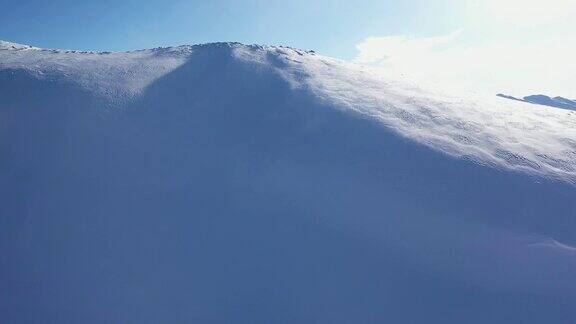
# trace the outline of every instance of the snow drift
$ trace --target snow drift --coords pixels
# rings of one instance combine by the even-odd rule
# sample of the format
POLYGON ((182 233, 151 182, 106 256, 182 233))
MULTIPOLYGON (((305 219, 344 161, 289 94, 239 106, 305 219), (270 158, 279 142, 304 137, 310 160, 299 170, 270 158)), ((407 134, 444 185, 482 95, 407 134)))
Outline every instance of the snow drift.
POLYGON ((576 250, 570 246, 576 243, 576 115, 571 111, 492 98, 463 97, 432 92, 379 75, 359 66, 292 48, 221 43, 114 53, 99 53, 41 49, 1 41, 0 46, 0 224, 0 315, 1 322, 140 323, 238 322, 257 323, 423 323, 569 323, 576 320, 576 250))

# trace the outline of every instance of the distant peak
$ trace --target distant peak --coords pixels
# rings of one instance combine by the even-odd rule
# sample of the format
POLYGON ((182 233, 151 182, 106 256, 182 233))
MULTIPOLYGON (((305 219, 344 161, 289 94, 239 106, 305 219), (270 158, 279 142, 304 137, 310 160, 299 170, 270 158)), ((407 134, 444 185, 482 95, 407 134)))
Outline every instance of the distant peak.
POLYGON ((527 96, 522 98, 518 98, 511 96, 503 94, 497 94, 497 96, 508 99, 535 104, 542 105, 570 110, 576 110, 576 100, 572 100, 562 97, 558 96, 553 98, 549 96, 541 94, 527 96))
POLYGON ((0 40, 0 50, 23 50, 38 49, 37 47, 33 47, 33 46, 15 43, 6 41, 0 40))

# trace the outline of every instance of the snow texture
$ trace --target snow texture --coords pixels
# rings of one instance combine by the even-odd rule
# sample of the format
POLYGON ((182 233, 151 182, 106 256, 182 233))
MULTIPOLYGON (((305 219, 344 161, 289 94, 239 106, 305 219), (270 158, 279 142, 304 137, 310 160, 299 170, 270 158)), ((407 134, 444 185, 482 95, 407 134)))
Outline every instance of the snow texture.
POLYGON ((509 100, 442 93, 395 80, 355 64, 288 47, 218 43, 123 52, 87 52, 43 49, 0 41, 0 194, 4 200, 0 208, 0 323, 58 323, 226 323, 572 323, 576 321, 576 234, 576 114, 569 110, 509 100))
MULTIPOLYGON (((533 107, 519 109, 519 105, 486 98, 467 98, 460 96, 431 93, 412 85, 388 80, 357 65, 288 48, 276 47, 245 46, 232 43, 220 43, 210 47, 231 47, 234 56, 260 68, 265 68, 272 64, 274 71, 283 77, 295 87, 309 88, 317 96, 343 109, 348 109, 377 120, 399 134, 444 152, 499 167, 523 171, 576 182, 576 120, 571 112, 533 107)), ((182 65, 191 54, 204 45, 162 48, 123 53, 100 53, 54 50, 42 50, 29 46, 3 42, 0 63, 2 69, 23 70, 42 78, 68 79, 113 103, 122 103, 135 98, 152 82, 182 65)), ((551 99, 545 96, 524 98, 529 102, 541 102, 546 98, 560 103, 563 98, 551 99)))

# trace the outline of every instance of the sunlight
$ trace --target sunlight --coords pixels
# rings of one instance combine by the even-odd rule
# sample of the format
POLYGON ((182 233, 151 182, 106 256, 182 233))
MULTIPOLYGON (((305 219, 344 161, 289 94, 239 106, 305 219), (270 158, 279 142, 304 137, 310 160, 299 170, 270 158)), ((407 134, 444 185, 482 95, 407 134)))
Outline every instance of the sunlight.
POLYGON ((471 5, 475 16, 486 23, 495 24, 504 24, 508 26, 531 26, 543 24, 548 24, 562 21, 573 15, 576 9, 576 0, 481 0, 472 0, 471 5))

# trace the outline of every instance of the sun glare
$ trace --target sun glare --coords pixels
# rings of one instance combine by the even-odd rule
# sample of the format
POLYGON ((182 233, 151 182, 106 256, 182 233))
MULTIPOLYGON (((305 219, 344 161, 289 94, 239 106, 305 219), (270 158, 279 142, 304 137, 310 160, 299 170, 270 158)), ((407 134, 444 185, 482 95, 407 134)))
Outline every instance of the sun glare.
POLYGON ((475 16, 487 23, 508 25, 513 26, 534 26, 544 24, 550 24, 568 19, 576 13, 576 0, 472 0, 472 8, 475 16))

